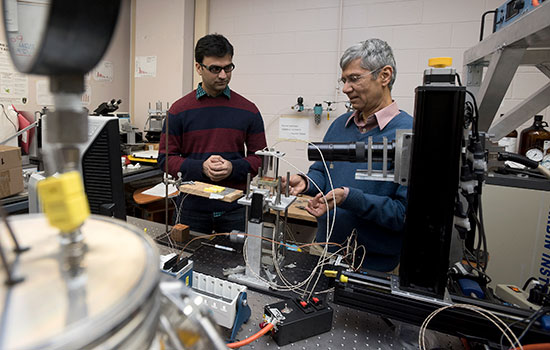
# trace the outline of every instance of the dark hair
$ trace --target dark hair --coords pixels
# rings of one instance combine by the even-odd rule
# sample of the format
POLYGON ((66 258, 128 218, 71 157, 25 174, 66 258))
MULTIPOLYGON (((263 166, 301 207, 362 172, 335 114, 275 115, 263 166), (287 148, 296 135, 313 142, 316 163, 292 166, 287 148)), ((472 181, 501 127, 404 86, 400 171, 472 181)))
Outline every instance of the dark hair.
POLYGON ((202 64, 204 57, 223 57, 229 54, 232 58, 234 53, 233 47, 229 41, 222 35, 218 34, 209 34, 199 39, 196 45, 195 50, 195 61, 202 64))

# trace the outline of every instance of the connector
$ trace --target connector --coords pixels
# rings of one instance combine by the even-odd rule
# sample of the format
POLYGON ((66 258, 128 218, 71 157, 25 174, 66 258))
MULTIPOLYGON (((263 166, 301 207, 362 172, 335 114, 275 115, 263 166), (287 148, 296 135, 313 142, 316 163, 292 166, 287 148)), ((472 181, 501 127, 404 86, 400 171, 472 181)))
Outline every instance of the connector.
POLYGON ((79 172, 75 171, 71 171, 54 177, 50 177, 38 183, 37 187, 42 206, 50 224, 51 225, 61 230, 62 233, 69 233, 79 228, 90 214, 89 205, 85 194, 82 180, 79 172))
POLYGON ((178 255, 174 255, 174 256, 164 263, 163 268, 165 270, 170 270, 174 265, 177 261, 178 259, 178 255))
POLYGON ((296 299, 296 304, 307 314, 308 314, 314 311, 314 309, 311 304, 307 301, 299 298, 296 299))
POLYGON ((174 264, 172 268, 172 272, 176 273, 185 267, 188 263, 188 258, 182 258, 174 264))

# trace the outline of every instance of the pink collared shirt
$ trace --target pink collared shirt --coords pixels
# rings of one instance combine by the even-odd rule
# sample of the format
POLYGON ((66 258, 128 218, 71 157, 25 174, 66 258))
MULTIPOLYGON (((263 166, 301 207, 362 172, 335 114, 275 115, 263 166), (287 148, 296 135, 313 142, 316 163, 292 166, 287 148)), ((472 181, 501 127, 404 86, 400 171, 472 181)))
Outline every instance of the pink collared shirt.
POLYGON ((372 115, 366 118, 366 122, 362 117, 361 119, 362 113, 361 111, 356 111, 350 116, 346 122, 347 127, 352 119, 358 128, 361 133, 365 133, 373 129, 378 126, 382 131, 388 123, 396 116, 400 113, 397 103, 394 100, 391 104, 382 109, 378 111, 372 115))

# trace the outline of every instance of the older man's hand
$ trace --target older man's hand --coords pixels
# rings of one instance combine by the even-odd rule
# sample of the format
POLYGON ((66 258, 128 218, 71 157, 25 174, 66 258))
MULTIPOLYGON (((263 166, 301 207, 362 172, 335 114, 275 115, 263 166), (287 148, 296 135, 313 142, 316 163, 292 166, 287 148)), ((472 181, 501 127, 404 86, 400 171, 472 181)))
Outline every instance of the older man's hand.
MULTIPOLYGON (((292 195, 297 195, 303 192, 306 188, 307 184, 306 182, 301 176, 297 175, 293 175, 290 177, 289 186, 289 193, 292 195)), ((283 192, 286 187, 286 181, 287 183, 286 177, 282 177, 282 184, 283 192)))
POLYGON ((335 205, 338 206, 345 200, 346 192, 343 188, 337 188, 327 193, 324 197, 322 193, 318 193, 313 199, 309 200, 306 210, 312 215, 316 217, 320 217, 328 211, 333 209, 335 205))

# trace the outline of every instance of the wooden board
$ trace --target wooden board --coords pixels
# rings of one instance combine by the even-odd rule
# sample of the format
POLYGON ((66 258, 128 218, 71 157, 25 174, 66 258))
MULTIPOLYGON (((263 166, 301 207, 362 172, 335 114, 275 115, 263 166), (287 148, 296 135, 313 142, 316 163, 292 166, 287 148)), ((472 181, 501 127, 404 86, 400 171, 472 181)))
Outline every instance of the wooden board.
MULTIPOLYGON (((204 190, 205 189, 214 185, 197 181, 196 181, 192 184, 187 184, 181 185, 179 189, 181 192, 199 196, 209 198, 213 193, 204 190)), ((243 196, 243 191, 241 190, 226 187, 224 191, 219 193, 215 193, 213 194, 219 195, 224 197, 215 199, 220 200, 226 202, 233 202, 243 196)))
MULTIPOLYGON (((301 195, 291 204, 288 210, 288 217, 295 219, 308 221, 312 222, 316 222, 316 218, 312 215, 308 213, 305 209, 308 203, 308 199, 309 200, 313 198, 309 196, 301 195)), ((275 214, 274 210, 270 211, 275 214)))

